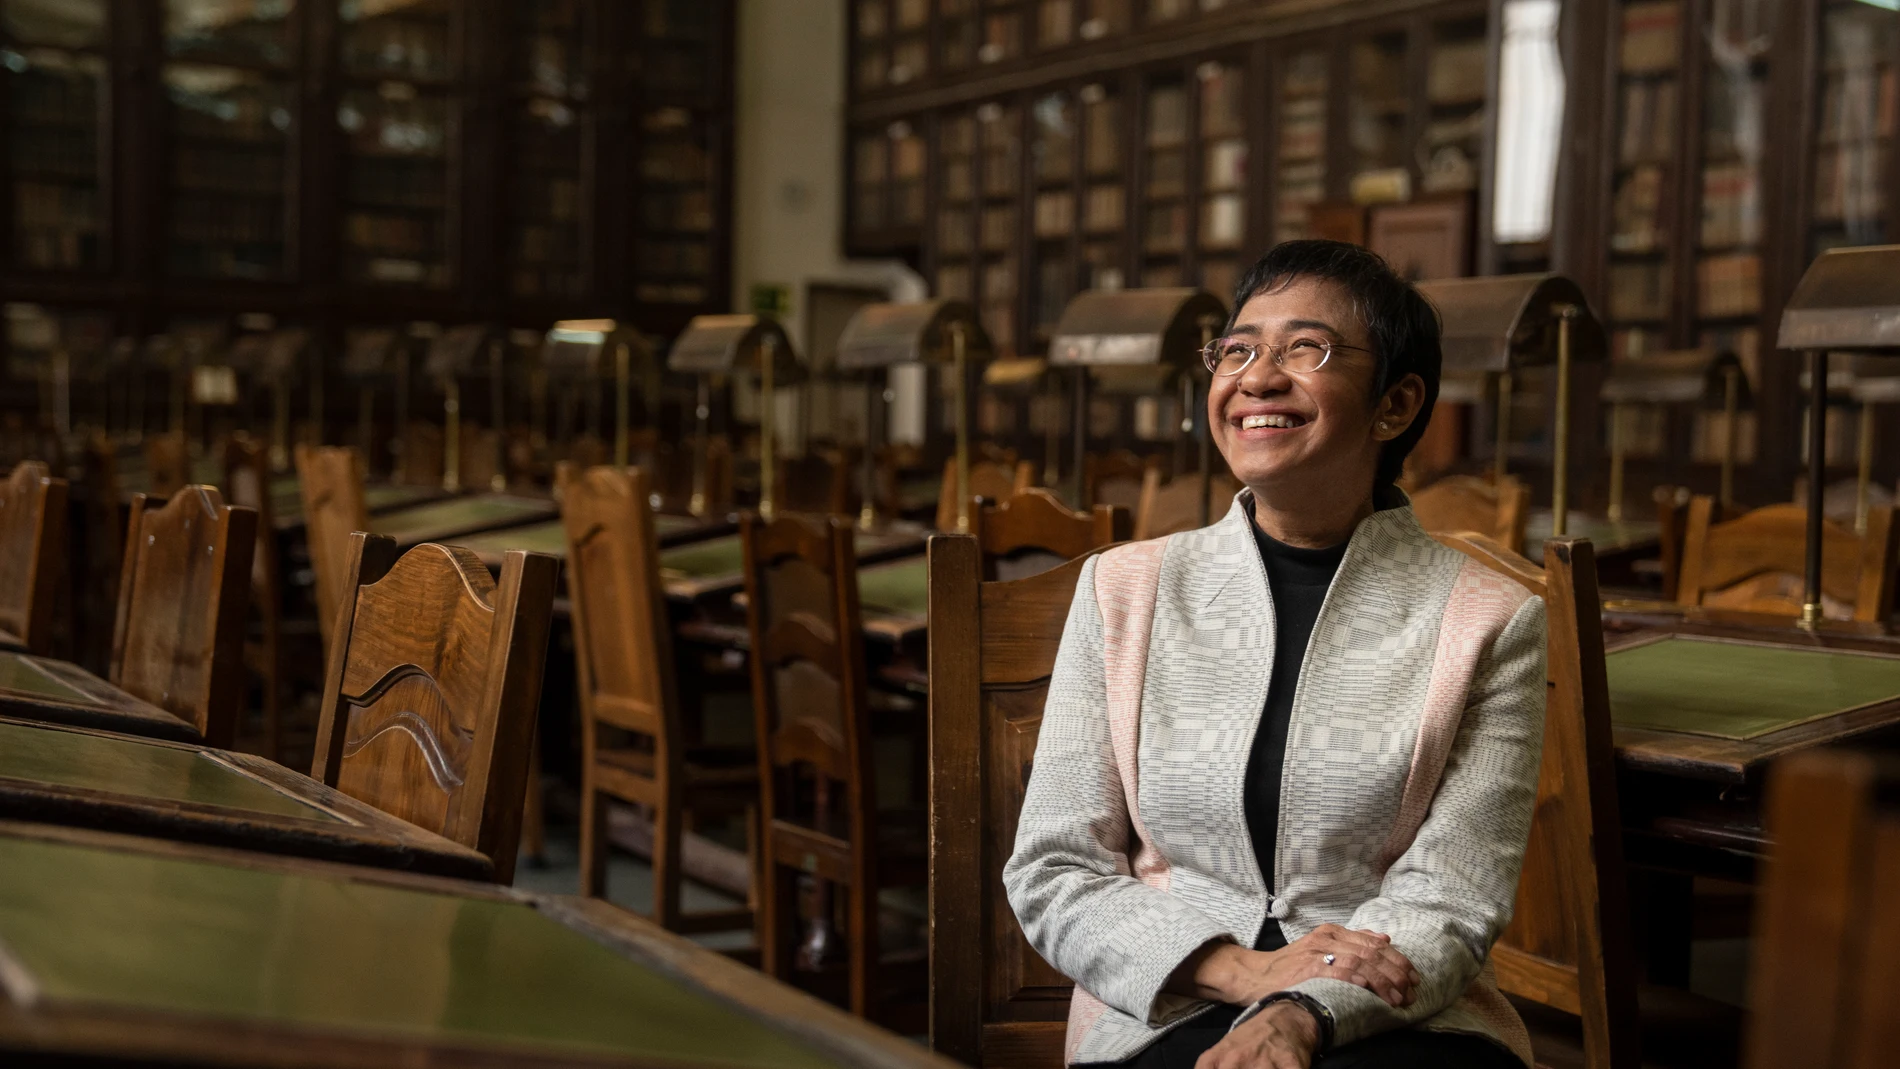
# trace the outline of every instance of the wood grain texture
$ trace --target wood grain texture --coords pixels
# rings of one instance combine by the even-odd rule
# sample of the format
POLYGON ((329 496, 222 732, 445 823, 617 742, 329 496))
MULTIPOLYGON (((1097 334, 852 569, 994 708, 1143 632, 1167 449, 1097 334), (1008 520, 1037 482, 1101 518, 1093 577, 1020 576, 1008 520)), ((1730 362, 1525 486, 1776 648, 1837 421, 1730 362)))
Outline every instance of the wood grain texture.
POLYGON ((18 464, 0 486, 0 648, 14 648, 46 656, 52 650, 54 617, 62 584, 66 581, 68 488, 66 480, 52 477, 46 464, 31 461, 18 464))
POLYGON ((923 882, 921 840, 909 849, 892 814, 877 814, 866 669, 853 530, 842 517, 805 518, 787 514, 767 523, 749 512, 740 516, 760 787, 761 875, 757 885, 759 941, 763 971, 785 981, 793 978, 799 938, 797 876, 802 871, 818 878, 814 926, 820 938, 829 938, 832 890, 842 895, 847 1005, 853 1013, 876 1020, 896 1010, 906 994, 899 971, 883 958, 879 937, 877 894, 886 885, 923 882))
POLYGON ((346 570, 350 536, 355 532, 368 530, 369 518, 363 490, 364 470, 362 457, 356 450, 345 447, 313 447, 301 444, 296 447, 294 461, 299 478, 308 549, 312 565, 319 626, 327 655, 346 590, 346 570))
POLYGON ((1129 512, 1124 506, 1097 505, 1086 513, 1070 510, 1051 490, 1033 487, 1019 490, 996 504, 986 504, 972 516, 971 533, 975 535, 983 555, 984 579, 1021 578, 1021 569, 1012 575, 1004 565, 1009 558, 1026 553, 1038 554, 1044 564, 1065 561, 1128 538, 1133 527, 1129 512))
MULTIPOLYGON (((972 500, 972 518, 979 507, 978 499, 992 503, 1004 500, 1016 493, 1034 485, 1034 473, 1032 464, 1010 460, 973 458, 970 465, 969 490, 972 500)), ((945 463, 935 523, 938 530, 953 531, 957 530, 956 465, 954 457, 945 463)))
POLYGON ((1529 515, 1530 490, 1522 480, 1509 476, 1496 483, 1475 476, 1454 475, 1442 478, 1409 495, 1419 522, 1428 532, 1450 534, 1472 531, 1489 536, 1511 552, 1520 555, 1526 552, 1525 539, 1529 515))
MULTIPOLYGON (((188 754, 207 762, 207 775, 241 776, 312 808, 304 816, 150 796, 121 789, 108 790, 0 776, 0 820, 23 820, 137 834, 194 843, 472 879, 491 879, 492 866, 485 856, 378 810, 265 758, 187 743, 139 740, 140 746, 188 754)), ((45 726, 37 730, 120 741, 124 736, 80 728, 45 726)), ((29 722, 0 717, 0 725, 24 725, 29 722)))
POLYGON ((549 556, 512 551, 505 557, 499 585, 471 552, 424 543, 398 558, 392 538, 352 534, 344 572, 347 584, 328 658, 313 777, 363 801, 480 852, 493 861, 497 881, 511 880, 520 829, 558 562, 549 556))
POLYGON ((1048 683, 1085 556, 1029 578, 1002 582, 983 582, 981 548, 975 536, 938 535, 927 548, 930 571, 929 631, 930 819, 930 1033, 932 1049, 971 1066, 1059 1067, 1071 984, 1030 949, 1003 894, 1001 870, 1011 852, 1018 815, 1030 774, 1048 683))
POLYGON ((233 738, 243 698, 242 630, 250 594, 251 561, 255 549, 257 514, 251 509, 225 505, 215 487, 188 485, 160 508, 144 495, 133 495, 111 657, 110 681, 129 694, 190 722, 208 744, 226 749, 233 738))
MULTIPOLYGON (((647 472, 601 466, 570 474, 563 486, 562 512, 582 723, 581 891, 588 896, 605 897, 609 797, 646 807, 653 831, 653 918, 669 931, 708 930, 705 917, 684 913, 682 848, 689 817, 742 813, 755 820, 758 783, 756 754, 748 748, 695 758, 681 713, 668 608, 659 572, 659 554, 647 472)), ((716 919, 728 928, 751 928, 752 910, 725 911, 716 919)))
MULTIPOLYGON (((1171 479, 1167 478, 1158 466, 1145 473, 1140 498, 1134 510, 1133 539, 1139 541, 1198 528, 1204 526, 1200 502, 1201 480, 1199 472, 1189 472, 1171 479)), ((1215 522, 1224 515, 1241 486, 1231 474, 1221 471, 1209 480, 1206 522, 1215 522)))
POLYGON ((268 443, 239 432, 227 438, 224 445, 225 487, 234 504, 253 509, 258 514, 256 542, 251 573, 251 610, 259 625, 256 641, 245 640, 244 660, 259 677, 265 727, 264 751, 275 758, 282 755, 282 615, 284 581, 277 537, 278 526, 270 490, 272 475, 268 443))
MULTIPOLYGON (((1789 757, 1774 768, 1767 804, 1768 827, 1777 844, 1758 899, 1751 999, 1754 1009, 1744 1062, 1751 1069, 1779 1069, 1786 1066, 1849 1067, 1863 996, 1882 999, 1882 1017, 1891 1017, 1895 991, 1867 992, 1867 923, 1879 913, 1893 914, 1900 888, 1889 882, 1875 898, 1875 839, 1891 837, 1896 817, 1875 804, 1878 772, 1871 756, 1841 752, 1816 752, 1789 757)), ((1890 1049, 1865 1065, 1886 1064, 1890 1049)))
MULTIPOLYGON (((1806 554, 1806 510, 1802 505, 1774 504, 1725 521, 1716 520, 1716 504, 1711 497, 1697 496, 1689 505, 1678 600, 1684 606, 1712 606, 1791 617, 1800 613, 1800 576, 1804 573, 1806 554)), ((1892 508, 1872 508, 1863 537, 1831 521, 1823 521, 1822 594, 1830 617, 1883 624, 1893 612, 1896 567, 1900 567, 1900 529, 1894 525, 1892 508)))
POLYGON ((1593 548, 1587 539, 1553 539, 1545 542, 1543 570, 1481 536, 1438 535, 1439 540, 1527 586, 1547 601, 1548 687, 1543 753, 1536 804, 1513 916, 1495 949, 1500 987, 1507 992, 1581 1016, 1585 1062, 1592 1069, 1634 1069, 1641 1064, 1641 1033, 1636 994, 1639 978, 1630 924, 1607 675, 1593 548))

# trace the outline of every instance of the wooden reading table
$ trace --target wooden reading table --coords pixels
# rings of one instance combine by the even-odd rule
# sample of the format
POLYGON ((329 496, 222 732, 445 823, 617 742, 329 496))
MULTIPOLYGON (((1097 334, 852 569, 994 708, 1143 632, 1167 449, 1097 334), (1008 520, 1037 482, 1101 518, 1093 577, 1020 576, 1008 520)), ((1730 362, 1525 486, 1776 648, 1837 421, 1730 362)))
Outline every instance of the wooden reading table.
POLYGON ((484 855, 365 804, 264 758, 205 747, 0 717, 0 819, 28 820, 121 831, 162 838, 477 879, 492 878, 492 864, 484 855))
POLYGON ((498 887, 44 826, 0 823, 0 1061, 33 1056, 155 1064, 269 1064, 344 1069, 389 1066, 697 1066, 745 1069, 953 1069, 952 1063, 604 902, 525 894, 498 887))

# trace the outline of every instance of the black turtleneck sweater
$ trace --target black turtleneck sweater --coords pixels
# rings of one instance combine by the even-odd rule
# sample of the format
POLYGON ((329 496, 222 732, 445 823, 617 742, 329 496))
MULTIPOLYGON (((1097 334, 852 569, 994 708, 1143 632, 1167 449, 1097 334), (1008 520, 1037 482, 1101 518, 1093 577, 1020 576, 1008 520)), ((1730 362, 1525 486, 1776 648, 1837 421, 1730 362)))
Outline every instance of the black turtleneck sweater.
MULTIPOLYGON (((1275 620, 1274 658, 1263 714, 1252 743, 1243 791, 1243 804, 1254 852, 1269 891, 1273 888, 1283 766, 1293 704, 1302 664, 1321 606, 1346 551, 1347 543, 1321 549, 1296 548, 1275 539, 1250 523, 1265 569, 1275 620)), ((1287 945, 1278 921, 1268 917, 1255 943, 1255 949, 1272 950, 1287 945)))

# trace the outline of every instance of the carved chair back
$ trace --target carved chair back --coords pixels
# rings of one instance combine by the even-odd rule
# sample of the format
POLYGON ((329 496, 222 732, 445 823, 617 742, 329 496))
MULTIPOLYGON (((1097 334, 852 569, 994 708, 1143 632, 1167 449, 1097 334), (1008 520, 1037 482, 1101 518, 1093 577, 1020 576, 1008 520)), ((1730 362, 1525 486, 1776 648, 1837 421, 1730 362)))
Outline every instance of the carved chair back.
POLYGON ((157 498, 169 498, 192 482, 191 462, 185 433, 173 431, 154 435, 146 440, 144 448, 148 478, 148 493, 157 498))
MULTIPOLYGON (((1005 463, 995 461, 972 459, 969 478, 969 491, 973 500, 982 499, 991 502, 1001 501, 1019 491, 1033 487, 1035 479, 1033 465, 1028 461, 1005 463)), ((956 466, 954 457, 945 463, 936 519, 937 530, 954 531, 957 523, 956 466)))
MULTIPOLYGON (((1144 474, 1141 495, 1134 511, 1133 539, 1139 541, 1198 528, 1204 526, 1198 501, 1202 479, 1198 472, 1189 472, 1168 480, 1156 466, 1144 474)), ((1227 472, 1218 472, 1209 481, 1207 523, 1217 522, 1224 516, 1241 487, 1237 479, 1227 472)))
POLYGON ((1582 1024, 1585 1065, 1592 1069, 1633 1069, 1641 1063, 1637 989, 1639 980, 1630 925, 1601 617, 1593 547, 1587 539, 1555 539, 1545 542, 1543 569, 1482 535, 1436 535, 1439 540, 1521 584, 1546 600, 1548 660, 1547 712, 1537 802, 1521 874, 1513 919, 1490 956, 1501 991, 1579 1016, 1582 1024))
POLYGON ((55 613, 65 572, 68 485, 66 480, 52 477, 45 463, 28 461, 18 464, 0 487, 0 641, 42 656, 51 652, 55 613))
POLYGON ((1105 504, 1122 506, 1132 511, 1138 506, 1148 473, 1160 471, 1161 462, 1159 457, 1144 458, 1128 450, 1118 449, 1104 452, 1090 452, 1084 460, 1085 500, 1092 505, 1105 504))
POLYGON ((312 777, 368 804, 490 856, 498 883, 510 883, 515 863, 558 564, 554 557, 516 550, 505 553, 498 585, 473 551, 425 543, 399 556, 394 538, 357 532, 346 543, 344 600, 328 655, 312 777))
POLYGON ((1497 482, 1469 475, 1453 475, 1441 478, 1409 495, 1413 509, 1421 525, 1433 534, 1471 532, 1484 535, 1514 554, 1524 554, 1530 495, 1528 486, 1516 477, 1506 476, 1497 482))
POLYGON ((1107 545, 1127 540, 1133 527, 1127 508, 1099 504, 1086 513, 1070 510, 1051 491, 1041 488, 1022 489, 996 504, 986 505, 973 518, 972 531, 982 552, 985 579, 1022 578, 1107 545))
POLYGON ((210 746, 230 747, 243 698, 242 643, 256 533, 257 512, 225 504, 215 487, 188 485, 162 505, 142 494, 133 496, 121 572, 109 676, 115 686, 192 724, 210 746))
POLYGON ((326 651, 330 648, 335 621, 347 591, 346 572, 350 536, 355 532, 368 530, 369 520, 365 497, 363 461, 359 452, 350 447, 314 447, 300 444, 295 449, 295 465, 299 476, 308 550, 312 564, 319 627, 326 651))
POLYGON ((1757 906, 1751 998, 1753 1007, 1744 1064, 1749 1069, 1773 1069, 1796 1065, 1818 1069, 1850 1069, 1891 1064, 1900 1036, 1894 1008, 1900 1001, 1900 843, 1900 778, 1892 764, 1864 752, 1828 750, 1802 753, 1781 759, 1771 773, 1766 809, 1767 830, 1774 845, 1757 906))
POLYGON ((972 1066, 1061 1067, 1071 983, 1028 946, 1004 893, 1001 870, 1013 850, 1014 836, 1034 757, 1048 685, 1085 555, 1031 577, 1009 581, 983 581, 982 549, 973 535, 937 535, 928 542, 929 591, 930 893, 931 1048, 972 1066))
POLYGON ((822 880, 848 887, 851 1006, 863 1014, 871 1002, 870 975, 879 955, 876 918, 872 772, 866 671, 853 530, 846 519, 782 514, 769 523, 748 512, 741 519, 760 789, 763 868, 758 928, 763 970, 782 979, 790 977, 797 924, 795 876, 802 868, 822 880))
MULTIPOLYGON (((1789 616, 1799 615, 1806 550, 1806 509, 1799 505, 1776 503, 1718 523, 1712 497, 1698 496, 1689 504, 1678 603, 1789 616)), ((1896 559, 1900 559, 1900 528, 1896 528, 1891 507, 1871 508, 1865 536, 1829 520, 1823 520, 1823 597, 1825 614, 1830 618, 1872 622, 1884 621, 1894 608, 1896 559)))

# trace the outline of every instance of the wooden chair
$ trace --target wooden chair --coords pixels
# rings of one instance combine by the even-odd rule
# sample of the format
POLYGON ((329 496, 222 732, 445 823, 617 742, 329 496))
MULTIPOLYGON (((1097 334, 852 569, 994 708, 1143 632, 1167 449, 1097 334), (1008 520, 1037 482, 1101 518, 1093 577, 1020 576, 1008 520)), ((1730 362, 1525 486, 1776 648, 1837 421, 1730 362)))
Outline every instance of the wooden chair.
MULTIPOLYGON (((1690 504, 1684 542, 1678 603, 1690 606, 1706 606, 1792 617, 1800 614, 1806 545, 1806 510, 1802 506, 1783 504, 1766 506, 1725 522, 1714 521, 1715 503, 1712 497, 1697 496, 1690 504)), ((1823 521, 1823 609, 1828 618, 1870 622, 1884 621, 1894 608, 1896 560, 1900 558, 1900 530, 1895 527, 1892 508, 1871 510, 1865 537, 1831 521, 1823 521)))
MULTIPOLYGON (((1018 491, 1033 487, 1035 482, 1033 464, 1026 461, 1006 465, 991 461, 973 459, 970 467, 969 488, 972 499, 982 499, 992 502, 1004 500, 1018 491)), ((956 464, 954 456, 945 463, 936 518, 937 530, 955 531, 957 519, 956 482, 956 464)))
POLYGON ((1865 1069, 1892 1064, 1900 1041, 1900 875, 1900 778, 1891 762, 1863 752, 1819 751, 1786 757, 1771 770, 1765 820, 1774 846, 1758 904, 1751 989, 1753 1011, 1744 1065, 1751 1069, 1799 1066, 1815 1069, 1865 1069))
POLYGON ((265 733, 264 753, 274 760, 283 761, 282 695, 284 683, 283 644, 283 577, 269 486, 272 474, 269 444, 239 432, 228 437, 224 445, 225 488, 234 504, 253 509, 258 515, 256 544, 251 572, 251 602, 258 624, 256 642, 246 638, 244 660, 260 681, 265 733))
POLYGON ((1641 1064, 1641 1020, 1637 1001, 1638 973, 1630 920, 1599 597, 1593 546, 1585 539, 1556 539, 1545 542, 1543 570, 1483 535, 1439 534, 1437 539, 1521 584, 1546 600, 1549 686, 1538 796, 1512 920, 1489 957, 1503 992, 1577 1016, 1582 1026, 1584 1064, 1591 1069, 1634 1069, 1641 1064))
POLYGON ((688 815, 744 814, 749 826, 757 806, 759 766, 754 748, 694 748, 682 720, 666 596, 659 575, 659 555, 646 472, 601 466, 569 476, 564 488, 562 514, 568 550, 568 578, 582 720, 581 892, 594 898, 606 895, 608 798, 644 806, 652 822, 653 918, 670 931, 697 932, 752 927, 752 908, 686 914, 682 909, 682 845, 688 815))
POLYGON ((192 482, 192 467, 185 435, 181 432, 166 432, 146 439, 144 450, 148 475, 147 492, 157 498, 170 498, 192 482))
MULTIPOLYGON (((1198 501, 1201 479, 1198 472, 1189 472, 1168 480, 1157 466, 1144 475, 1140 498, 1134 510, 1133 538, 1139 541, 1203 527, 1198 501)), ((1230 473, 1220 472, 1210 480, 1209 491, 1208 523, 1217 522, 1226 514, 1241 485, 1230 473)))
POLYGON ((1671 485, 1658 485, 1651 494, 1656 510, 1660 556, 1661 597, 1672 602, 1679 596, 1683 547, 1687 528, 1688 508, 1693 496, 1686 487, 1671 485))
POLYGON ((1422 527, 1435 535, 1468 532, 1483 534, 1514 554, 1524 554, 1529 508, 1529 489, 1521 480, 1508 476, 1497 482, 1469 475, 1454 475, 1439 479, 1410 495, 1412 507, 1422 527))
POLYGON ((922 831, 920 814, 874 813, 876 797, 865 659, 852 526, 842 517, 806 518, 784 513, 768 525, 750 512, 741 516, 760 789, 759 939, 763 971, 789 983, 794 974, 799 876, 806 873, 815 880, 816 942, 825 943, 833 914, 830 889, 841 889, 845 936, 846 1005, 853 1013, 896 1026, 907 999, 921 1005, 921 961, 891 961, 881 952, 878 891, 894 885, 923 885, 925 873, 922 831))
POLYGON ((499 585, 471 550, 425 543, 399 556, 394 538, 357 532, 347 541, 344 600, 329 650, 312 777, 377 808, 490 856, 498 883, 512 882, 558 564, 554 557, 515 550, 504 554, 499 585))
POLYGON ((215 487, 187 485, 160 508, 143 493, 132 497, 108 677, 117 687, 192 724, 210 747, 230 748, 243 698, 243 629, 249 593, 257 514, 249 508, 226 506, 215 487))
POLYGON ((47 656, 52 652, 55 615, 62 583, 66 580, 68 486, 66 480, 52 477, 45 463, 30 461, 17 464, 0 488, 0 647, 47 656))
POLYGON ((364 474, 361 453, 350 447, 315 447, 299 444, 293 458, 298 473, 305 520, 306 539, 313 570, 319 629, 327 656, 337 614, 345 598, 347 557, 351 534, 369 528, 368 511, 364 495, 364 474))
POLYGON ((990 580, 1024 578, 1091 551, 1129 538, 1132 524, 1127 508, 1098 504, 1089 512, 1070 511, 1050 490, 1034 487, 1020 490, 996 504, 983 506, 973 517, 972 529, 983 555, 984 577, 990 580))
POLYGON ((1044 701, 1083 557, 1028 578, 1005 582, 983 581, 983 553, 975 536, 938 535, 928 542, 929 596, 930 864, 930 1042, 932 1049, 967 1065, 1060 1068, 1072 984, 1030 948, 1005 897, 1001 873, 1009 856, 1040 729, 1044 701))
POLYGON ((1119 449, 1101 453, 1089 453, 1084 460, 1084 490, 1086 502, 1091 505, 1100 504, 1118 505, 1131 510, 1137 508, 1149 472, 1160 470, 1161 462, 1159 457, 1144 458, 1128 450, 1119 449))

